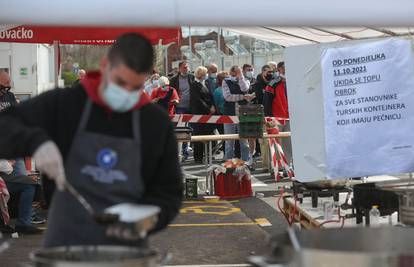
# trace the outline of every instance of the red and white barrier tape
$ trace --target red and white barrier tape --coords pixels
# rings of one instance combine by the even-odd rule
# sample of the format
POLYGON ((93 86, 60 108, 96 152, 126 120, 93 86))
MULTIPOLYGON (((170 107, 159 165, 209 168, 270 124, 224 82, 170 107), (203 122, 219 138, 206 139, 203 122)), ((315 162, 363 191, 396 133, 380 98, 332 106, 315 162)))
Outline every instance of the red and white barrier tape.
MULTIPOLYGON (((269 142, 271 162, 275 177, 276 181, 280 181, 281 178, 279 172, 279 166, 283 168, 286 172, 289 178, 291 179, 294 177, 294 173, 292 169, 290 167, 288 162, 286 158, 282 147, 279 141, 279 139, 275 138, 269 138, 268 141, 269 142)), ((266 122, 267 122, 271 124, 273 123, 274 128, 268 128, 267 131, 270 134, 276 134, 280 133, 276 125, 276 119, 272 118, 266 118, 266 122)))
MULTIPOLYGON (((172 122, 181 122, 198 123, 219 124, 238 124, 239 122, 239 117, 237 116, 215 115, 202 115, 182 114, 176 114, 178 115, 174 115, 170 116, 172 122)), ((266 120, 270 119, 280 121, 284 121, 289 119, 283 118, 264 117, 266 120)))

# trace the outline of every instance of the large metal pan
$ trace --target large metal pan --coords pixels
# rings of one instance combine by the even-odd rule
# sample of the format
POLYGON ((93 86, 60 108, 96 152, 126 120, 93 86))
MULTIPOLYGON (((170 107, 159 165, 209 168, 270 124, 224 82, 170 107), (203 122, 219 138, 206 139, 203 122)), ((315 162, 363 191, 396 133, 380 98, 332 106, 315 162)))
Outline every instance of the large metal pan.
POLYGON ((156 267, 160 266, 160 261, 157 255, 153 250, 122 246, 70 246, 66 247, 59 247, 44 249, 38 251, 31 254, 30 257, 36 267, 108 267, 156 267))
POLYGON ((414 266, 414 228, 389 227, 384 228, 356 228, 305 230, 296 233, 298 250, 294 249, 293 243, 288 233, 277 236, 274 241, 274 255, 267 260, 253 259, 255 266, 267 267, 272 266, 305 267, 398 267, 414 266))

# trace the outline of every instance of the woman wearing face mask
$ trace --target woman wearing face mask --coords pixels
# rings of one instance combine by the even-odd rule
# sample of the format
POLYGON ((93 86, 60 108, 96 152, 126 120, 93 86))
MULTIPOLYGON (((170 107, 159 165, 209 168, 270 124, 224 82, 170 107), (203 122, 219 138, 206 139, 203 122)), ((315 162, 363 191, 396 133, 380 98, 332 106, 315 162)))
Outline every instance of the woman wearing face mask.
POLYGON ((154 73, 148 80, 145 85, 145 91, 148 96, 151 96, 154 89, 159 87, 159 81, 160 75, 158 73, 154 73))
POLYGON ((32 155, 38 170, 54 181, 59 191, 55 191, 49 211, 49 220, 44 243, 45 247, 76 245, 123 245, 123 239, 128 239, 136 246, 144 246, 147 242, 119 224, 116 232, 106 225, 98 224, 88 212, 65 188, 69 184, 83 196, 97 213, 101 213, 108 207, 122 203, 144 204, 158 206, 160 211, 156 225, 146 229, 151 233, 166 227, 178 212, 182 197, 182 179, 177 157, 177 147, 175 137, 169 116, 159 106, 151 104, 149 97, 142 93, 146 79, 153 68, 154 52, 152 45, 147 39, 137 34, 130 33, 120 36, 108 51, 107 55, 102 61, 100 71, 88 73, 78 86, 64 89, 51 90, 0 113, 0 129, 13 129, 13 131, 0 131, 0 158, 13 158, 32 155))
POLYGON ((177 92, 175 88, 171 87, 169 84, 170 82, 167 77, 163 76, 159 78, 159 87, 154 89, 152 92, 151 97, 152 102, 155 103, 159 104, 161 106, 166 110, 168 110, 169 115, 174 115, 175 113, 175 107, 179 102, 179 97, 177 92))
MULTIPOLYGON (((205 84, 205 80, 208 78, 207 73, 207 68, 203 67, 198 67, 195 72, 195 82, 191 85, 190 90, 190 108, 191 114, 198 115, 212 115, 216 113, 214 105, 213 97, 209 90, 205 84)), ((192 124, 193 132, 194 135, 208 135, 213 133, 213 128, 208 124, 192 124)), ((204 147, 202 143, 194 143, 194 159, 196 163, 202 163, 204 151, 204 147)))

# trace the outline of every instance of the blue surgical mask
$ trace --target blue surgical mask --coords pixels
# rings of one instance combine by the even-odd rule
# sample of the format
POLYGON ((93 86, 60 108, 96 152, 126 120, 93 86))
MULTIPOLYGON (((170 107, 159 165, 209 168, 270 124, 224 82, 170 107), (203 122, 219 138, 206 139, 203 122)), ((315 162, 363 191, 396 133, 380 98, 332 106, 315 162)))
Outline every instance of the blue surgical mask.
POLYGON ((204 78, 204 80, 208 80, 209 76, 207 74, 204 78))
POLYGON ((152 83, 153 87, 158 87, 159 85, 159 80, 157 79, 153 80, 152 79, 152 83))
POLYGON ((237 77, 230 76, 228 79, 235 82, 237 81, 237 77))
POLYGON ((137 104, 140 99, 141 94, 140 91, 136 91, 130 92, 118 85, 111 82, 109 82, 107 86, 103 92, 103 99, 108 106, 114 111, 119 112, 125 112, 130 110, 137 104))

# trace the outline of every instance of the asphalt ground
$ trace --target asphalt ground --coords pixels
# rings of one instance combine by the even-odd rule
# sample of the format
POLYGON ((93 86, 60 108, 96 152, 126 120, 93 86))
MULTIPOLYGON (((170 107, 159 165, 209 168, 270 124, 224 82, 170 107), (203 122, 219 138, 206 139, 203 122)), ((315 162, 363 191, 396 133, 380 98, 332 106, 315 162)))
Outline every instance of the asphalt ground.
MULTIPOLYGON (((269 241, 272 235, 278 234, 286 229, 285 220, 276 208, 276 204, 278 192, 278 186, 283 186, 283 183, 276 184, 272 176, 261 169, 258 161, 258 168, 252 172, 252 182, 254 193, 263 193, 258 197, 245 198, 232 201, 222 201, 215 203, 210 203, 199 200, 189 200, 184 202, 180 213, 168 228, 161 232, 154 235, 150 239, 151 246, 157 250, 163 255, 169 254, 170 258, 168 265, 183 265, 192 266, 229 264, 233 266, 246 266, 247 258, 252 255, 270 254, 270 246, 269 241)), ((30 252, 41 248, 42 234, 33 236, 21 236, 17 239, 9 239, 10 247, 0 255, 0 267, 22 266, 21 264, 30 262, 28 256, 30 252)), ((204 165, 198 165, 190 160, 181 165, 186 176, 196 177, 201 181, 205 180, 206 169, 204 165)), ((222 162, 219 155, 214 164, 222 162)))

